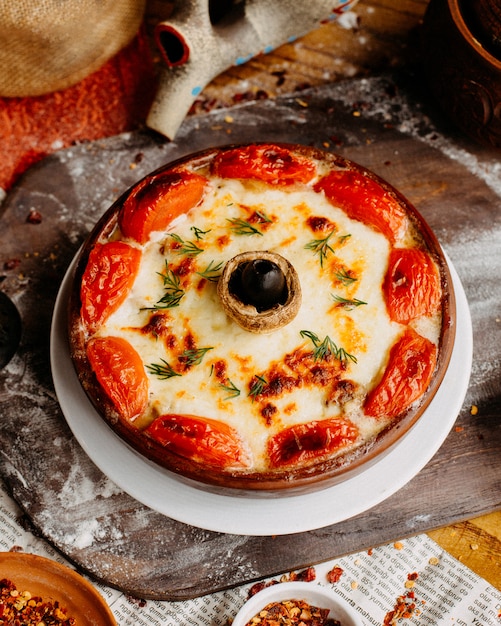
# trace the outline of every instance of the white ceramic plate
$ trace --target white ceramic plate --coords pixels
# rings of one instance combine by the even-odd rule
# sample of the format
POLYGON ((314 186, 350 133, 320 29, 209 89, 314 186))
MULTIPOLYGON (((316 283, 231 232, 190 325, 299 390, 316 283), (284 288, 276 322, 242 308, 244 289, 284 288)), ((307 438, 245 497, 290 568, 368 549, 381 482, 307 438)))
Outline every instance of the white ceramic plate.
POLYGON ((462 406, 470 378, 473 345, 471 319, 466 297, 456 271, 449 261, 456 297, 457 319, 456 342, 444 380, 427 410, 405 437, 385 456, 366 470, 338 484, 312 493, 274 498, 261 496, 237 497, 213 493, 188 484, 134 451, 117 436, 95 410, 79 382, 70 357, 66 326, 66 308, 71 286, 71 266, 63 280, 55 306, 51 336, 51 366, 56 393, 64 415, 75 437, 87 454, 105 475, 127 493, 143 504, 175 520, 212 531, 243 535, 283 535, 322 528, 360 514, 383 501, 400 489, 423 468, 439 449, 452 427, 462 406))

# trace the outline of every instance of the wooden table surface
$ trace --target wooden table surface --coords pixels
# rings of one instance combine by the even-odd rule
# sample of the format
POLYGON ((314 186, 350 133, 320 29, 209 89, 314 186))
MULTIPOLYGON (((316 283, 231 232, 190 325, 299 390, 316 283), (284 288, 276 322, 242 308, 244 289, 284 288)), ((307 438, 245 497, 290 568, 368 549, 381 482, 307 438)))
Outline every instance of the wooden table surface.
MULTIPOLYGON (((256 57, 244 65, 231 68, 211 82, 203 92, 197 106, 199 110, 215 105, 230 106, 241 98, 255 95, 264 90, 270 97, 293 92, 307 85, 317 86, 355 77, 369 76, 393 68, 418 63, 417 55, 419 31, 429 0, 361 0, 341 26, 334 23, 326 24, 306 35, 297 43, 284 45, 270 54, 256 57)), ((487 515, 430 532, 429 535, 451 554, 501 590, 501 510, 487 515)), ((153 17, 158 8, 154 0, 148 5, 153 17)))

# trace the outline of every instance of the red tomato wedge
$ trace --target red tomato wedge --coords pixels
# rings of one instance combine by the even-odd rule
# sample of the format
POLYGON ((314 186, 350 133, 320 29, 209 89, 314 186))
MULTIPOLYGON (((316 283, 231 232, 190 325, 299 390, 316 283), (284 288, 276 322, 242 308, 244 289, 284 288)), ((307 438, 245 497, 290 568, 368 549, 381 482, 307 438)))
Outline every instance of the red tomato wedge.
POLYGON ((366 400, 364 408, 365 414, 374 417, 386 417, 393 418, 403 413, 415 400, 419 398, 429 385, 435 368, 437 356, 437 348, 432 342, 420 335, 411 328, 407 328, 403 335, 391 349, 388 363, 382 378, 378 385, 370 392, 366 400))
POLYGON ((272 437, 268 444, 268 452, 271 465, 277 467, 306 462, 343 448, 352 443, 357 439, 359 432, 357 427, 350 421, 344 418, 334 418, 318 421, 312 421, 308 423, 294 425, 281 431, 272 437))
POLYGON ((149 388, 148 381, 141 358, 130 343, 123 338, 110 336, 102 338, 94 338, 89 341, 87 348, 87 357, 99 383, 119 414, 127 420, 132 421, 144 411, 147 405, 149 388))
POLYGON ((350 218, 360 221, 384 234, 392 243, 396 241, 404 224, 406 215, 404 210, 393 196, 374 180, 356 171, 348 170, 337 170, 328 174, 313 186, 316 191, 323 191, 330 202, 345 211, 350 218))
POLYGON ((116 241, 103 244, 96 244, 91 251, 86 268, 82 277, 80 293, 81 301, 81 313, 85 324, 91 331, 97 326, 103 324, 106 320, 125 300, 133 284, 139 269, 141 258, 141 251, 123 242, 116 241))
POLYGON ((249 466, 250 460, 243 448, 240 438, 235 430, 226 424, 217 420, 191 415, 166 414, 156 418, 145 431, 151 438, 178 455, 212 467, 225 468, 243 468, 249 466))
POLYGON ((162 173, 146 178, 135 188, 125 201, 119 215, 119 225, 124 236, 143 244, 147 242, 152 232, 164 230, 174 218, 188 211, 199 203, 203 196, 208 180, 203 176, 183 170, 162 173))
POLYGON ((441 285, 439 271, 429 254, 421 250, 415 249, 393 249, 390 253, 388 269, 383 284, 383 289, 389 315, 392 320, 406 325, 412 320, 422 316, 430 316, 439 310, 441 296, 441 285))
POLYGON ((227 150, 216 156, 212 165, 212 171, 215 175, 226 178, 255 179, 263 181, 267 183, 284 186, 291 185, 295 183, 307 183, 315 176, 316 168, 309 160, 289 150, 285 147, 266 145, 250 145, 227 150))

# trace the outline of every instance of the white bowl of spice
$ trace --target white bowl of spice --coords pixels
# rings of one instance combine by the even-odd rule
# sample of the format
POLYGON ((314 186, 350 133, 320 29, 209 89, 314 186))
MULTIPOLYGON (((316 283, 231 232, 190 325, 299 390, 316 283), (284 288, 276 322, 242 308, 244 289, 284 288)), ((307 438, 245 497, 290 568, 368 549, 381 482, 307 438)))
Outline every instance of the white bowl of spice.
POLYGON ((331 589, 312 582, 286 582, 274 584, 264 588, 249 599, 240 610, 232 622, 232 626, 269 626, 276 623, 286 626, 364 626, 363 622, 354 609, 331 589))

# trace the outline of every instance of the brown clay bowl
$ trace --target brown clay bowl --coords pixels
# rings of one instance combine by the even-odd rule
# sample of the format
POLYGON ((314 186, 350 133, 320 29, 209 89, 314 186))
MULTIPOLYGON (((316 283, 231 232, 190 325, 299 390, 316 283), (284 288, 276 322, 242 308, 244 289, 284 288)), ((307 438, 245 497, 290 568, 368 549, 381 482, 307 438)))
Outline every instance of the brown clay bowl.
POLYGON ((427 249, 438 267, 442 289, 441 312, 442 313, 437 364, 430 385, 419 400, 395 419, 391 426, 381 431, 376 438, 348 453, 305 464, 296 468, 286 467, 263 472, 248 470, 221 470, 170 451, 163 446, 142 435, 125 420, 120 420, 114 408, 97 388, 95 378, 85 354, 86 339, 80 316, 81 305, 80 290, 83 275, 91 250, 100 239, 116 229, 119 213, 125 201, 135 189, 170 169, 192 165, 204 169, 224 148, 215 148, 183 158, 154 172, 125 192, 101 218, 85 243, 76 262, 69 304, 69 336, 72 359, 80 381, 97 410, 121 438, 135 450, 157 464, 169 470, 182 480, 194 481, 200 488, 227 494, 244 495, 249 493, 278 496, 323 489, 364 471, 395 447, 425 412, 439 388, 447 370, 454 343, 456 323, 455 299, 452 278, 443 252, 433 232, 418 211, 395 189, 385 181, 361 166, 340 156, 308 147, 279 144, 279 146, 300 155, 319 160, 325 167, 356 172, 380 185, 382 189, 404 207, 409 221, 416 226, 427 249))
POLYGON ((0 577, 8 580, 14 584, 18 592, 28 591, 32 597, 39 596, 43 602, 57 603, 65 611, 67 618, 74 618, 79 626, 116 626, 116 621, 110 609, 98 591, 93 585, 74 570, 51 559, 30 553, 0 552, 0 577))
MULTIPOLYGON (((468 136, 481 144, 497 148, 501 147, 501 51, 492 42, 492 22, 487 23, 487 17, 483 21, 486 31, 478 22, 483 18, 479 10, 475 16, 471 5, 479 5, 474 8, 480 9, 489 0, 476 0, 472 3, 465 0, 431 0, 425 15, 422 30, 422 55, 424 68, 433 95, 448 118, 468 136)), ((498 17, 497 27, 501 29, 501 13, 498 17)))

